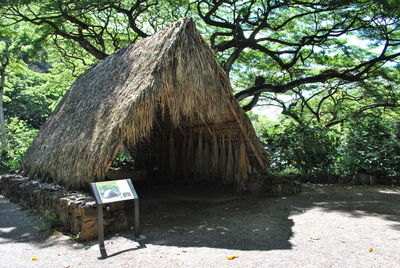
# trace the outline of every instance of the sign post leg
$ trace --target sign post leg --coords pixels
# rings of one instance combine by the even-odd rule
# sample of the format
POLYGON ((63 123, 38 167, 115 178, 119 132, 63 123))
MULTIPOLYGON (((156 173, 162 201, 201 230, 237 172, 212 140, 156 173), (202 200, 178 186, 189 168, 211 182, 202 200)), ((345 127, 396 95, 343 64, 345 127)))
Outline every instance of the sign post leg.
POLYGON ((104 233, 103 214, 103 205, 101 204, 97 204, 97 209, 98 235, 98 239, 101 256, 103 257, 107 255, 105 250, 104 237, 104 233))
POLYGON ((135 199, 134 200, 134 209, 135 225, 135 230, 134 228, 135 237, 138 237, 140 233, 139 216, 139 199, 137 198, 135 199))

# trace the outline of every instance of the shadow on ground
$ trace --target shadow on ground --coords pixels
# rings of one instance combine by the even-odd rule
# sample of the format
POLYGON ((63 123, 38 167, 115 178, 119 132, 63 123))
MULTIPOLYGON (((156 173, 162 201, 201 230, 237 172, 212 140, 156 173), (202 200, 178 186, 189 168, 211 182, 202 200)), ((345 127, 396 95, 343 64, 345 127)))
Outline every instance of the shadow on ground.
POLYGON ((50 236, 49 232, 40 231, 47 226, 45 222, 39 218, 39 213, 34 211, 21 209, 21 207, 11 203, 6 199, 0 195, 0 245, 6 244, 10 241, 14 242, 27 243, 35 243, 43 245, 44 248, 52 245, 44 243, 48 238, 50 236), (28 215, 33 213, 35 215, 28 215))
MULTIPOLYGON (((288 197, 257 197, 249 195, 239 195, 207 189, 197 190, 179 189, 173 192, 169 191, 146 191, 141 197, 141 217, 142 233, 146 238, 140 241, 145 245, 160 245, 182 247, 203 247, 242 250, 258 250, 291 249, 292 228, 294 224, 293 217, 298 214, 307 212, 315 208, 330 212, 342 212, 348 217, 361 218, 367 216, 379 217, 387 221, 389 226, 396 231, 400 230, 400 187, 367 186, 315 185, 309 184, 304 186, 303 193, 288 197)), ((0 198, 0 245, 9 241, 34 243, 41 247, 51 247, 53 242, 47 240, 50 235, 38 232, 37 228, 43 224, 38 217, 27 216, 16 206, 9 203, 5 198, 0 198)), ((120 234, 128 238, 132 238, 131 232, 120 234)))
POLYGON ((272 198, 255 198, 248 195, 237 195, 226 193, 219 193, 209 189, 205 192, 174 193, 161 200, 159 194, 157 203, 150 199, 143 198, 143 208, 141 212, 142 218, 143 234, 148 238, 144 241, 151 244, 168 245, 182 247, 208 247, 247 250, 291 249, 289 240, 292 235, 293 220, 289 219, 290 207, 279 203, 280 199, 272 198))
POLYGON ((374 216, 389 221, 391 228, 400 231, 400 187, 369 186, 318 185, 306 184, 302 194, 288 197, 256 197, 248 195, 237 196, 231 200, 224 200, 230 198, 214 198, 219 193, 209 192, 199 199, 200 192, 191 192, 192 198, 182 198, 188 193, 172 194, 164 198, 158 196, 158 202, 151 202, 151 197, 143 200, 144 205, 141 212, 143 228, 143 233, 147 238, 144 243, 152 244, 185 247, 206 247, 245 250, 258 250, 291 249, 292 228, 294 224, 292 216, 306 212, 311 209, 318 208, 328 212, 339 211, 350 217, 374 216))

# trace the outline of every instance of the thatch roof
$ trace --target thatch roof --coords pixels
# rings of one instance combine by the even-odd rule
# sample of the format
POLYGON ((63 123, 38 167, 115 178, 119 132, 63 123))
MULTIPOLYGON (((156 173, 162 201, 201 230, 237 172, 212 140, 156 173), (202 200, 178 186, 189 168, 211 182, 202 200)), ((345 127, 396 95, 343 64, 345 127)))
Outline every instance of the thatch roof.
POLYGON ((191 19, 182 19, 161 32, 119 50, 92 67, 77 79, 42 128, 25 155, 23 166, 25 172, 34 177, 54 181, 72 188, 86 188, 89 182, 103 180, 114 156, 123 144, 132 152, 136 152, 140 161, 140 148, 151 148, 147 151, 161 155, 158 160, 169 167, 169 174, 176 174, 184 166, 198 177, 208 168, 214 175, 227 183, 243 184, 251 170, 264 168, 266 159, 264 151, 256 136, 250 121, 234 99, 228 78, 215 59, 212 50, 197 32, 191 19))

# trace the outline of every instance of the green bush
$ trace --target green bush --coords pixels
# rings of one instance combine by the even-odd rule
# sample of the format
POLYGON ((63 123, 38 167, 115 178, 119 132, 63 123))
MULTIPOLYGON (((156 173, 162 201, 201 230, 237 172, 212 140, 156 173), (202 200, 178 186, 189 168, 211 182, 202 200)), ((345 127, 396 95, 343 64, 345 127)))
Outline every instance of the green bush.
POLYGON ((367 117, 369 118, 354 119, 349 122, 347 128, 345 141, 340 148, 340 154, 339 169, 342 174, 347 174, 364 173, 381 176, 385 176, 400 175, 400 127, 399 122, 395 122, 394 120, 381 117, 367 117))
POLYGON ((323 128, 319 126, 300 125, 292 122, 286 125, 276 125, 274 129, 270 129, 262 134, 264 141, 268 144, 268 148, 271 153, 271 167, 273 171, 286 173, 288 170, 305 175, 327 173, 332 173, 331 168, 337 157, 337 147, 339 143, 339 136, 337 132, 323 128))
POLYGON ((400 122, 393 117, 377 116, 367 116, 360 118, 350 118, 347 122, 336 129, 329 129, 316 125, 310 125, 298 124, 292 121, 281 124, 269 124, 261 128, 261 136, 270 154, 270 168, 273 173, 287 174, 316 175, 326 174, 339 175, 351 175, 359 173, 365 173, 380 176, 400 176, 400 122))
POLYGON ((6 126, 8 147, 8 151, 1 151, 0 158, 0 166, 4 169, 15 171, 19 169, 21 165, 23 157, 25 153, 33 139, 36 135, 38 131, 35 129, 29 128, 27 124, 23 121, 15 117, 7 120, 6 126))

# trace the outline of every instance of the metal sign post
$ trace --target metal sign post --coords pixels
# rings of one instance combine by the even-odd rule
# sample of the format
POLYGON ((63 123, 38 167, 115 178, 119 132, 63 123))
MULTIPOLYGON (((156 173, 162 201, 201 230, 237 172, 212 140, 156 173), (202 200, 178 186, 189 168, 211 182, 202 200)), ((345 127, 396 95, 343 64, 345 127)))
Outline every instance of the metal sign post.
POLYGON ((102 257, 103 257, 107 255, 105 250, 104 237, 104 231, 103 212, 103 205, 97 203, 97 220, 98 234, 98 238, 99 246, 102 257))
POLYGON ((97 207, 98 236, 99 245, 100 251, 102 257, 106 257, 107 255, 105 248, 104 239, 104 227, 103 208, 103 204, 130 200, 134 200, 134 231, 135 237, 139 236, 140 232, 139 217, 139 198, 133 185, 130 179, 123 180, 107 181, 101 182, 91 183, 91 188, 95 196, 97 207))

